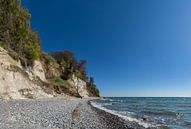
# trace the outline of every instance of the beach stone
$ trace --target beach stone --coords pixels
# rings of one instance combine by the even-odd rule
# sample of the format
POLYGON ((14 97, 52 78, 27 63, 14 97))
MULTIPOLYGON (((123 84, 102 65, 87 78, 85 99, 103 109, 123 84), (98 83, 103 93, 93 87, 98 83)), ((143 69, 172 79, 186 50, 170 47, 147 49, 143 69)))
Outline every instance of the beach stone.
POLYGON ((47 99, 27 100, 0 100, 0 128, 3 129, 130 129, 131 126, 127 124, 121 119, 116 116, 112 115, 100 110, 93 107, 89 104, 89 99, 83 99, 67 100, 55 98, 47 99))

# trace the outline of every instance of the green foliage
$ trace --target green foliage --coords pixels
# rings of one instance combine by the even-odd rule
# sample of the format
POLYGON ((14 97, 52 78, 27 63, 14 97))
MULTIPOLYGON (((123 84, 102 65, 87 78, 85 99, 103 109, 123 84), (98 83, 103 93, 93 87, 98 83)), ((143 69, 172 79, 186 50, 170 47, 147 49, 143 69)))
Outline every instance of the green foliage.
POLYGON ((60 77, 61 69, 59 65, 54 58, 47 53, 43 52, 41 52, 40 59, 44 69, 46 78, 48 79, 58 77, 60 77))
POLYGON ((21 61, 25 66, 32 63, 34 60, 39 58, 40 52, 40 41, 38 35, 30 29, 30 14, 27 9, 24 8, 20 6, 20 1, 18 0, 0 0, 0 45, 4 47, 5 49, 16 52, 19 57, 21 61))
POLYGON ((56 52, 51 54, 52 56, 57 62, 63 70, 61 76, 62 79, 67 80, 72 77, 70 76, 73 75, 73 74, 79 78, 85 81, 87 81, 87 89, 89 93, 90 96, 95 97, 99 97, 99 91, 96 86, 94 82, 94 78, 92 77, 91 76, 89 80, 87 80, 86 69, 86 61, 83 60, 77 61, 73 53, 66 51, 56 52))
POLYGON ((83 60, 77 61, 74 55, 74 54, 69 51, 63 51, 59 52, 56 52, 51 54, 52 56, 57 62, 63 70, 61 76, 62 79, 67 80, 72 77, 70 76, 73 75, 73 74, 79 78, 85 81, 87 81, 87 89, 90 95, 90 96, 95 97, 99 97, 99 91, 96 86, 94 82, 94 78, 92 77, 91 76, 89 80, 87 80, 86 69, 86 61, 83 60))
MULTIPOLYGON (((27 9, 21 6, 21 0, 0 0, 0 45, 6 49, 9 53, 15 60, 20 60, 22 65, 26 67, 33 64, 34 60, 39 59, 39 57, 44 64, 45 70, 49 75, 48 77, 53 79, 49 80, 56 90, 57 91, 62 92, 71 93, 75 96, 79 96, 79 94, 74 92, 76 89, 70 89, 70 85, 65 82, 74 74, 79 78, 87 82, 86 67, 86 61, 82 60, 78 61, 73 53, 69 51, 57 52, 53 53, 50 57, 47 53, 41 53, 40 46, 40 39, 37 33, 30 29, 30 19, 31 15, 27 9), (58 74, 59 76, 54 76, 58 74), (53 77, 58 77, 54 79, 53 77)), ((96 87, 93 80, 93 83, 92 80, 88 84, 88 89, 92 96, 99 96, 99 92, 96 87)))
POLYGON ((92 77, 90 77, 89 84, 90 86, 94 86, 94 78, 92 77))
POLYGON ((55 92, 59 94, 64 93, 68 95, 75 96, 76 97, 80 97, 80 95, 79 95, 77 91, 76 93, 76 89, 73 89, 71 85, 66 81, 62 79, 57 77, 58 78, 53 78, 48 80, 52 87, 52 88, 54 91, 55 92))
POLYGON ((91 76, 87 83, 87 89, 89 93, 90 96, 95 97, 100 97, 99 92, 99 91, 94 83, 94 78, 92 77, 91 76))
POLYGON ((40 58, 45 64, 49 64, 58 66, 58 65, 55 59, 47 53, 43 52, 41 52, 40 58))
POLYGON ((90 96, 93 97, 100 97, 99 92, 99 91, 96 87, 92 86, 89 86, 88 84, 87 89, 87 90, 90 96))
POLYGON ((60 78, 51 78, 53 79, 49 79, 49 83, 50 81, 53 85, 60 86, 65 85, 66 81, 65 81, 60 78))
POLYGON ((86 78, 86 73, 82 72, 78 70, 75 70, 74 74, 79 78, 83 80, 86 80, 87 76, 86 78))
POLYGON ((62 63, 60 62, 65 61, 66 64, 67 62, 70 66, 71 68, 73 64, 75 61, 75 57, 73 53, 69 51, 62 51, 64 52, 60 51, 59 52, 55 52, 51 54, 57 61, 58 63, 62 63))
POLYGON ((66 80, 70 78, 72 74, 74 74, 78 77, 85 81, 86 81, 86 61, 80 60, 82 61, 77 61, 74 54, 72 52, 68 51, 62 51, 64 52, 60 51, 62 52, 56 52, 51 54, 55 59, 58 63, 61 66, 59 67, 63 67, 64 69, 63 73, 61 77, 66 80))
POLYGON ((34 60, 39 58, 40 56, 40 47, 39 42, 40 42, 38 37, 36 33, 32 32, 29 34, 29 38, 27 39, 25 44, 24 45, 24 53, 25 57, 29 62, 33 62, 34 60))
POLYGON ((60 62, 60 65, 64 67, 66 69, 70 69, 70 63, 63 60, 60 62))

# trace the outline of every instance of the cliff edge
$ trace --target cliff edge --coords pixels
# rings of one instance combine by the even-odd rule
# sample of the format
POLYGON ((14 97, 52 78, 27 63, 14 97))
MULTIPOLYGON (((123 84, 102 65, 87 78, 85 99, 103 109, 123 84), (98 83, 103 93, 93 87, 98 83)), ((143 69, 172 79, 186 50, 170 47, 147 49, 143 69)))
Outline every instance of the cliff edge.
POLYGON ((82 60, 77 60, 72 52, 68 51, 64 51, 52 53, 48 53, 42 52, 40 44, 42 43, 39 36, 30 26, 30 21, 31 15, 27 9, 23 7, 21 1, 15 0, 1 0, 0 3, 0 89, 0 97, 7 99, 37 98, 58 97, 68 96, 79 97, 88 97, 99 96, 99 92, 96 87, 93 80, 88 78, 86 71, 86 61, 82 60))
POLYGON ((30 78, 30 75, 24 70, 23 69, 19 62, 16 61, 9 56, 7 51, 4 49, 0 47, 0 90, 0 95, 2 98, 9 99, 13 98, 13 99, 32 98, 37 98, 52 97, 52 95, 45 93, 42 89, 33 79, 34 78, 30 78))
MULTIPOLYGON (((34 66, 31 68, 24 69, 19 62, 15 61, 11 56, 10 57, 7 51, 1 47, 0 48, 0 86, 1 90, 0 91, 0 95, 2 98, 9 99, 13 98, 13 99, 34 98, 41 98, 54 97, 59 95, 59 93, 55 95, 54 88, 49 94, 44 91, 42 83, 38 83, 37 79, 40 79, 40 82, 48 83, 49 84, 45 76, 45 74, 43 66, 40 61, 34 61, 34 66)), ((78 78, 74 75, 67 81, 67 82, 70 87, 70 89, 74 89, 72 90, 67 92, 74 92, 78 93, 82 97, 89 97, 89 95, 86 86, 86 82, 78 78)), ((62 94, 63 96, 64 92, 64 90, 62 94)))

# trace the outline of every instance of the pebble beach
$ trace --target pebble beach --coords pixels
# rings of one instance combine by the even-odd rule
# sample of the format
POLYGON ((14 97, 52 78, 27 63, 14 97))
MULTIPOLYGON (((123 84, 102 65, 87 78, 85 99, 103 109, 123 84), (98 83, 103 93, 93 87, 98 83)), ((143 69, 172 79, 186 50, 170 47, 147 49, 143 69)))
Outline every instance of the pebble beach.
POLYGON ((81 99, 67 100, 55 98, 50 99, 28 100, 11 100, 7 101, 3 100, 0 101, 0 128, 3 129, 145 129, 139 125, 135 123, 125 121, 119 117, 111 114, 92 106, 89 99, 81 99))

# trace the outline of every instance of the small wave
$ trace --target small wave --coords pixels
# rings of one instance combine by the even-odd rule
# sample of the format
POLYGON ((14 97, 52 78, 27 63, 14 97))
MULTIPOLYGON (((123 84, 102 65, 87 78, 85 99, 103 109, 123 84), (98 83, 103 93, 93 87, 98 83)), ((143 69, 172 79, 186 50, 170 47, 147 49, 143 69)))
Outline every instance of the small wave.
POLYGON ((103 98, 99 99, 102 100, 104 101, 108 99, 103 98))
POLYGON ((111 99, 107 99, 107 101, 111 102, 115 102, 116 100, 111 99))
POLYGON ((103 106, 109 106, 113 104, 111 103, 103 103, 99 105, 103 106))
POLYGON ((191 121, 185 121, 185 124, 190 127, 191 127, 191 121))
POLYGON ((158 111, 141 111, 145 114, 150 114, 157 115, 161 115, 173 117, 177 117, 178 114, 174 112, 168 111, 164 111, 158 112, 160 111, 156 112, 158 111))
POLYGON ((115 99, 107 98, 105 98, 100 100, 103 100, 111 102, 127 102, 125 100, 115 99))
POLYGON ((135 122, 142 126, 146 128, 153 127, 157 127, 153 125, 152 124, 146 123, 142 121, 135 118, 131 118, 131 117, 124 116, 120 114, 115 111, 107 109, 100 104, 99 104, 95 102, 91 102, 93 101, 90 102, 93 107, 97 108, 109 113, 117 116, 121 118, 131 122, 135 122))

